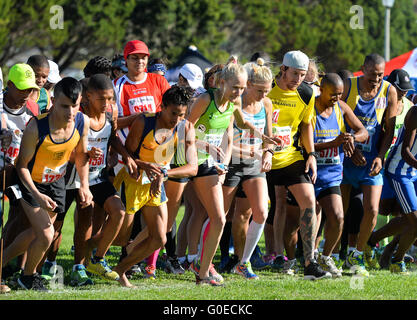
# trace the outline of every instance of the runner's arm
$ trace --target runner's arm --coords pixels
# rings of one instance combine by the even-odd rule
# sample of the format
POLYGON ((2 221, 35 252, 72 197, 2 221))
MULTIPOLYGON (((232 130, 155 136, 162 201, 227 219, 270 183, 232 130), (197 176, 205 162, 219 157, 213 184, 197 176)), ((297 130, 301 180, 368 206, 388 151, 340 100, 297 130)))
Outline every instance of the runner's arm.
POLYGON ((365 142, 368 138, 368 133, 366 129, 361 122, 355 115, 352 110, 345 102, 341 101, 339 101, 340 106, 344 115, 344 118, 346 122, 349 126, 351 128, 354 130, 355 134, 353 134, 354 141, 361 142, 365 142))
POLYGON ((414 156, 410 151, 415 141, 416 134, 417 128, 417 107, 412 107, 408 112, 405 119, 404 124, 404 128, 405 130, 404 135, 404 139, 402 144, 401 155, 405 162, 411 166, 417 169, 417 160, 414 156))
POLYGON ((382 142, 379 150, 378 157, 383 161, 386 153, 390 147, 393 140, 394 133, 395 127, 395 121, 397 113, 397 94, 396 90, 394 86, 390 86, 388 96, 388 105, 385 111, 385 115, 384 117, 385 121, 384 125, 385 131, 382 138, 382 142))
POLYGON ((198 165, 197 152, 195 144, 195 134, 194 127, 188 120, 185 126, 185 154, 187 163, 185 165, 177 167, 178 168, 171 169, 167 172, 169 177, 178 178, 194 176, 197 174, 198 169, 198 165))

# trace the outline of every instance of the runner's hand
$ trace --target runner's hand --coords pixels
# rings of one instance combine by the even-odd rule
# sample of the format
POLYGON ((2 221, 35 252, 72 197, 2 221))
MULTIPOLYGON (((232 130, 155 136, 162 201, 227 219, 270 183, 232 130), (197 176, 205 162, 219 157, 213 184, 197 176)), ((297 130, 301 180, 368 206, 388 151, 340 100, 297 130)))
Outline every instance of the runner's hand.
POLYGON ((271 144, 279 146, 282 146, 283 142, 284 141, 277 136, 271 137, 270 137, 264 134, 262 136, 262 141, 267 144, 271 144))
POLYGON ((87 187, 81 186, 79 189, 80 202, 81 208, 84 208, 89 206, 90 205, 91 205, 93 198, 92 194, 89 188, 90 187, 87 187))
POLYGON ((267 172, 271 170, 272 164, 272 154, 269 152, 263 152, 262 161, 262 167, 261 172, 267 172))
POLYGON ((311 178, 313 185, 316 181, 317 177, 317 164, 316 159, 314 156, 310 156, 307 158, 305 172, 306 173, 308 174, 311 169, 311 178))
POLYGON ((153 176, 153 178, 151 182, 150 191, 150 195, 153 197, 159 196, 161 193, 161 188, 164 181, 164 176, 161 172, 158 174, 153 176))
POLYGON ((375 176, 379 174, 382 168, 382 163, 383 165, 382 159, 380 157, 376 157, 373 161, 371 166, 369 176, 375 176))
POLYGON ((123 161, 126 167, 131 178, 136 180, 137 178, 138 180, 138 172, 136 162, 130 157, 125 158, 127 159, 123 159, 123 161))
POLYGON ((352 162, 357 166, 365 166, 367 163, 366 159, 363 155, 360 150, 356 149, 355 149, 353 153, 351 159, 352 157, 352 162))
POLYGON ((228 171, 227 166, 226 166, 223 164, 218 163, 214 163, 214 165, 216 169, 219 176, 225 175, 228 171))
POLYGON ((103 153, 103 152, 100 148, 92 147, 91 150, 88 151, 88 155, 90 159, 96 159, 100 157, 103 153))
POLYGON ((137 168, 139 168, 143 169, 150 180, 152 181, 154 176, 161 174, 161 171, 160 166, 154 163, 148 162, 140 162, 140 165, 139 163, 135 161, 136 165, 137 163, 137 168))
POLYGON ((222 149, 221 148, 211 144, 207 143, 206 152, 210 154, 215 161, 219 161, 220 162, 224 160, 225 155, 222 149))
POLYGON ((1 143, 2 148, 5 150, 9 147, 12 141, 12 136, 13 138, 12 132, 11 130, 3 129, 2 128, 0 137, 1 143))
POLYGON ((44 194, 40 194, 37 199, 39 203, 40 207, 50 212, 53 212, 57 206, 56 202, 54 201, 48 196, 44 194))
POLYGON ((350 134, 347 134, 345 133, 346 136, 343 145, 343 149, 346 157, 352 157, 353 154, 355 149, 354 141, 354 137, 350 134))

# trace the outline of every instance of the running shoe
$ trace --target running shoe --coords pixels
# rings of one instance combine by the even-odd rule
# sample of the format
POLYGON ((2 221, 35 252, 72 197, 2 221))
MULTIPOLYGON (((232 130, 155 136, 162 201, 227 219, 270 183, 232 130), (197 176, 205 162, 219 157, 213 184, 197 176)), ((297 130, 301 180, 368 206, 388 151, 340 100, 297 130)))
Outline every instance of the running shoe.
POLYGON ((209 276, 208 278, 201 279, 197 274, 196 277, 196 285, 206 285, 218 287, 223 287, 224 285, 224 284, 219 282, 215 279, 209 276))
POLYGON ((139 264, 134 264, 129 270, 125 272, 126 277, 129 279, 130 279, 134 276, 142 273, 141 266, 140 268, 139 264))
POLYGON ((195 275, 199 275, 200 266, 199 265, 196 259, 194 260, 193 260, 189 266, 189 270, 193 272, 195 275))
POLYGON ((243 264, 239 264, 236 268, 236 273, 242 275, 245 279, 250 280, 257 280, 260 278, 253 272, 250 261, 243 264))
POLYGON ((262 270, 267 268, 270 267, 270 264, 269 264, 262 259, 262 253, 258 245, 256 247, 250 259, 250 262, 254 270, 262 270))
POLYGON ((343 270, 343 267, 344 261, 341 259, 340 258, 338 259, 333 256, 332 257, 332 258, 336 267, 337 267, 340 272, 344 271, 343 270))
POLYGON ((367 277, 369 276, 369 272, 366 270, 364 260, 364 254, 355 256, 355 251, 352 251, 348 256, 346 262, 347 267, 349 268, 351 272, 357 275, 359 275, 367 277))
POLYGON ((37 273, 35 273, 35 274, 27 276, 22 274, 18 279, 18 283, 20 287, 26 290, 32 290, 44 292, 48 292, 49 291, 45 285, 45 284, 41 276, 37 273))
POLYGON ((165 270, 167 273, 180 274, 184 274, 185 271, 180 264, 177 257, 168 257, 166 261, 165 270))
POLYGON ((184 261, 185 262, 180 263, 181 266, 185 271, 190 270, 190 264, 186 258, 184 261))
POLYGON ((0 294, 5 294, 10 292, 12 290, 4 283, 3 279, 0 284, 0 294))
POLYGON ((403 259, 406 264, 409 264, 414 263, 414 258, 410 255, 407 253, 404 255, 404 259, 403 259))
POLYGON ((215 271, 214 264, 211 264, 209 268, 209 276, 213 278, 217 281, 221 283, 225 280, 224 279, 216 270, 215 271))
POLYGON ((282 273, 286 275, 291 275, 291 276, 296 274, 298 270, 297 265, 297 261, 294 257, 294 259, 285 261, 283 266, 282 273))
POLYGON ((220 264, 219 262, 218 268, 219 272, 224 273, 225 268, 228 263, 230 259, 230 256, 228 255, 226 256, 222 256, 220 260, 220 264))
POLYGON ((269 255, 264 255, 262 258, 264 262, 268 263, 270 265, 273 263, 276 257, 275 254, 267 254, 269 255))
POLYGON ((56 263, 52 263, 47 261, 46 260, 42 267, 42 273, 41 275, 44 279, 49 281, 50 280, 56 275, 57 270, 56 263))
POLYGON ((396 262, 392 262, 391 260, 390 269, 391 273, 394 273, 402 275, 409 275, 409 273, 407 270, 406 265, 403 259, 402 261, 396 262))
POLYGON ((365 261, 370 269, 376 269, 380 266, 378 266, 378 262, 376 258, 376 251, 375 247, 372 247, 367 244, 366 245, 364 251, 364 255, 365 261))
POLYGON ((103 278, 103 279, 112 280, 119 280, 119 276, 116 272, 112 271, 110 267, 108 265, 106 259, 102 258, 97 262, 95 262, 91 257, 90 262, 86 268, 86 271, 91 272, 89 273, 95 274, 103 278))
POLYGON ((93 282, 88 276, 86 272, 86 269, 84 265, 76 265, 70 275, 70 285, 76 287, 85 286, 94 284, 93 282))
POLYGON ((271 266, 274 269, 280 271, 278 270, 282 270, 285 262, 285 260, 284 256, 280 255, 278 256, 277 256, 271 266))
POLYGON ((325 271, 329 272, 332 276, 333 278, 337 278, 342 276, 342 275, 341 271, 337 268, 332 257, 328 256, 329 257, 323 257, 325 256, 321 255, 320 254, 318 262, 321 268, 325 271))
POLYGON ((239 257, 236 255, 231 255, 227 263, 223 269, 224 270, 218 270, 222 273, 232 273, 235 267, 239 262, 239 257))
POLYGON ((155 280, 156 280, 156 267, 152 265, 149 265, 145 267, 143 272, 146 279, 155 280))
POLYGON ((304 270, 304 279, 307 280, 315 280, 332 278, 332 276, 330 272, 326 271, 324 271, 316 261, 310 261, 310 263, 304 270))

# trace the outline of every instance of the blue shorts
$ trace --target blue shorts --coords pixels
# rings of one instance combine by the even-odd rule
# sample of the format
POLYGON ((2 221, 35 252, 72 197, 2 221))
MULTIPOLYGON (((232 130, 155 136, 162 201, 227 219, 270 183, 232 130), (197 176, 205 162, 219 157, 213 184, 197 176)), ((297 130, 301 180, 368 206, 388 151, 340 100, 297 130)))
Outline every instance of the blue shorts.
POLYGON ((381 195, 381 199, 395 199, 396 197, 396 195, 391 183, 390 178, 388 178, 386 173, 383 173, 383 186, 381 195))
POLYGON ((417 189, 417 176, 411 179, 403 176, 396 176, 388 173, 388 178, 390 181, 394 190, 396 197, 400 204, 405 214, 417 211, 417 197, 416 193, 417 189))
POLYGON ((371 172, 370 168, 372 163, 370 163, 365 166, 360 167, 353 165, 345 165, 343 169, 343 179, 341 184, 345 184, 352 185, 354 188, 358 188, 363 185, 374 185, 383 186, 383 177, 381 173, 375 176, 369 176, 370 171, 371 172))

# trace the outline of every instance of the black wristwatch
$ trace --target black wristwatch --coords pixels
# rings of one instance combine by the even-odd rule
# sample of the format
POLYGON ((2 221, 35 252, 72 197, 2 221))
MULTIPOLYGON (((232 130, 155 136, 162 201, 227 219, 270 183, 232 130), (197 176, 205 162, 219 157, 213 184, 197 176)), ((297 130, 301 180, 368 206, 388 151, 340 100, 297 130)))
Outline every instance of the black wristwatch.
POLYGON ((167 178, 168 180, 168 176, 167 169, 166 168, 161 168, 161 170, 160 168, 161 172, 164 176, 165 181, 167 178))
POLYGON ((308 153, 308 156, 312 156, 316 158, 317 159, 319 155, 318 152, 312 152, 308 153))

